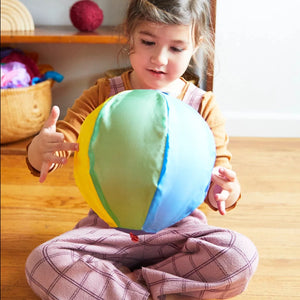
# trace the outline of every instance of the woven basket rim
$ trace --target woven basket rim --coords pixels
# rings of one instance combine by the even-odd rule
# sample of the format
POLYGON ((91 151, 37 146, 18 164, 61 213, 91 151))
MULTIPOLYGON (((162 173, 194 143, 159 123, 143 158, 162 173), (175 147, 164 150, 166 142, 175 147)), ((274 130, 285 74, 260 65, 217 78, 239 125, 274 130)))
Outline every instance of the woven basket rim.
POLYGON ((17 94, 27 92, 33 90, 37 90, 43 88, 48 85, 52 85, 53 84, 53 80, 52 79, 48 79, 44 81, 27 87, 13 88, 1 89, 1 96, 7 94, 5 95, 12 94, 17 94))

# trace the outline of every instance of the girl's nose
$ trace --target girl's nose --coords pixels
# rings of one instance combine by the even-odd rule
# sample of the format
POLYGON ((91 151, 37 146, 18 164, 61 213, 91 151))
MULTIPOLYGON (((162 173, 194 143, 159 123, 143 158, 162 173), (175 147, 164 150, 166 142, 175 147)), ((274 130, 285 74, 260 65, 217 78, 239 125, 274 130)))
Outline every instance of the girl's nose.
POLYGON ((167 52, 165 49, 156 49, 152 54, 151 59, 151 63, 152 63, 158 66, 167 65, 168 61, 168 57, 167 52))

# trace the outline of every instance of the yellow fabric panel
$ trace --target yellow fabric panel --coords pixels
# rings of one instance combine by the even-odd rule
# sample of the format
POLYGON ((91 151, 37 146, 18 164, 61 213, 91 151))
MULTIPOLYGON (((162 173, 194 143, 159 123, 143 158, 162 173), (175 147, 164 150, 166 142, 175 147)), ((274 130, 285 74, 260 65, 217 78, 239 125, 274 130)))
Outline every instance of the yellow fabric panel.
POLYGON ((92 135, 95 122, 99 113, 102 108, 110 98, 108 100, 95 109, 85 120, 81 128, 80 134, 78 139, 79 147, 79 151, 75 152, 74 161, 74 175, 76 183, 80 191, 84 197, 88 204, 98 215, 101 218, 111 227, 116 227, 117 225, 106 211, 103 206, 101 200, 99 198, 94 186, 92 179, 89 172, 90 168, 90 163, 88 154, 89 144, 92 135))

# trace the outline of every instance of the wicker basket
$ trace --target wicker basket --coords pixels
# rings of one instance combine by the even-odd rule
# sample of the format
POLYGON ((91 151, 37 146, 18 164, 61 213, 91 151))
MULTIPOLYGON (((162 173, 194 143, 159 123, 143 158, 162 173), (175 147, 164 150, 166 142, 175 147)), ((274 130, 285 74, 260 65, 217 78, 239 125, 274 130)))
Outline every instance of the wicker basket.
POLYGON ((13 142, 32 136, 38 132, 39 132, 49 115, 51 109, 52 99, 51 92, 52 80, 48 80, 26 88, 1 89, 1 144, 13 142))

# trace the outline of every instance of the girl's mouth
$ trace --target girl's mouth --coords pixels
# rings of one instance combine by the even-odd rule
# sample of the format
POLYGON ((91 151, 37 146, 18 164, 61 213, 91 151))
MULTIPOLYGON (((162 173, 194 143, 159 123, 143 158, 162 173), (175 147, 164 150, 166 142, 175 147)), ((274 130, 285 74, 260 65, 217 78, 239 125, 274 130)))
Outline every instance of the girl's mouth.
POLYGON ((156 76, 161 76, 167 74, 165 72, 158 70, 149 69, 150 73, 151 73, 156 76))

